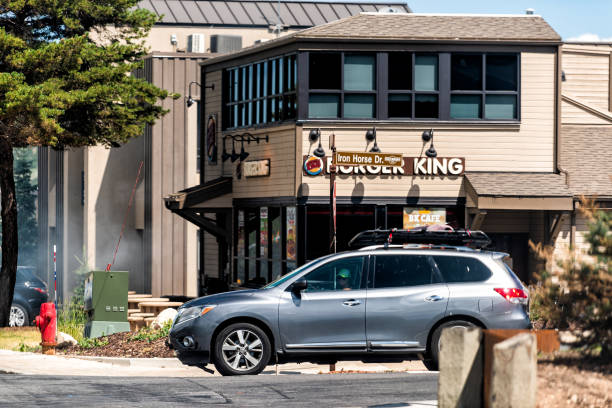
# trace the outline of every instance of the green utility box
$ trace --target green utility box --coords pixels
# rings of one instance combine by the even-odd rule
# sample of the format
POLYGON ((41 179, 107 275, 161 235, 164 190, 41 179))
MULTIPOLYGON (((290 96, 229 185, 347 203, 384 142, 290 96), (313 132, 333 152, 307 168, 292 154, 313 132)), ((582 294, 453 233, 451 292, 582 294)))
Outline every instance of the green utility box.
POLYGON ((120 332, 126 332, 131 330, 127 320, 128 304, 128 271, 92 271, 89 275, 85 282, 84 293, 84 305, 85 309, 88 314, 88 320, 85 326, 84 333, 85 337, 93 338, 120 332))

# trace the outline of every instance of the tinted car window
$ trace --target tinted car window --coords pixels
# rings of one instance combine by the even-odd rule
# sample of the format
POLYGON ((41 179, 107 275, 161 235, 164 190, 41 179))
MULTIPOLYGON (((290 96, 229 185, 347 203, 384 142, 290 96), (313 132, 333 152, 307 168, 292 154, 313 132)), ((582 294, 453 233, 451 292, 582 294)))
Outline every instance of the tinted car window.
POLYGON ((480 261, 474 258, 469 257, 449 256, 433 256, 434 259, 445 281, 449 283, 466 282, 475 282, 487 280, 491 275, 490 270, 480 261))
POLYGON ((382 255, 376 257, 375 263, 374 288, 379 288, 402 287, 433 284, 440 282, 428 256, 424 255, 382 255))
POLYGON ((32 270, 25 268, 18 268, 17 270, 16 277, 16 281, 21 283, 34 280, 38 280, 38 278, 34 273, 32 270))
POLYGON ((330 262, 308 273, 305 277, 308 283, 308 287, 304 292, 336 291, 337 290, 352 290, 361 288, 361 283, 363 268, 363 257, 353 257, 340 259, 330 262))

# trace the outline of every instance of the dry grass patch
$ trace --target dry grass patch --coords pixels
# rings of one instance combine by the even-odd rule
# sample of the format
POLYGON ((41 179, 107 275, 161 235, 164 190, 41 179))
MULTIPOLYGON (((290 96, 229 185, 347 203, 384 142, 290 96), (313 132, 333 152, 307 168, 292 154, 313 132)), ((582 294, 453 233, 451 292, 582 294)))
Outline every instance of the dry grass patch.
POLYGON ((4 328, 0 328, 0 349, 6 349, 16 351, 32 351, 40 346, 41 338, 40 333, 36 327, 6 327, 4 328))

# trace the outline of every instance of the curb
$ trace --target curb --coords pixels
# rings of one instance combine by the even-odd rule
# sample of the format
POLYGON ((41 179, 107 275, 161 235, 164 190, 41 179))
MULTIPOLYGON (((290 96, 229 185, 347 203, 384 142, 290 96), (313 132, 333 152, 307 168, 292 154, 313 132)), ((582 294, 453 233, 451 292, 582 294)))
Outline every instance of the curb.
POLYGON ((77 359, 91 361, 119 366, 128 367, 155 368, 183 368, 187 367, 180 362, 177 358, 136 358, 114 357, 85 356, 71 355, 62 355, 62 357, 69 359, 77 359))

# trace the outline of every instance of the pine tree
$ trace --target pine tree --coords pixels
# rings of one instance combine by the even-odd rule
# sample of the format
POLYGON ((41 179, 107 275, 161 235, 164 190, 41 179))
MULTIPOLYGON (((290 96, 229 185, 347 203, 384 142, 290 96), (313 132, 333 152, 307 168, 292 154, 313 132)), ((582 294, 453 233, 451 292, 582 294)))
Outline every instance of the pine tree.
POLYGON ((17 147, 36 146, 49 146, 57 149, 96 145, 115 146, 141 134, 146 123, 151 124, 165 113, 158 102, 168 94, 130 73, 142 66, 142 58, 146 52, 142 40, 158 18, 151 12, 136 7, 138 0, 100 0, 92 1, 70 0, 51 2, 44 0, 0 0, 0 191, 2 226, 2 262, 0 272, 0 326, 7 325, 14 289, 18 251, 18 207, 13 169, 13 149, 17 147))

